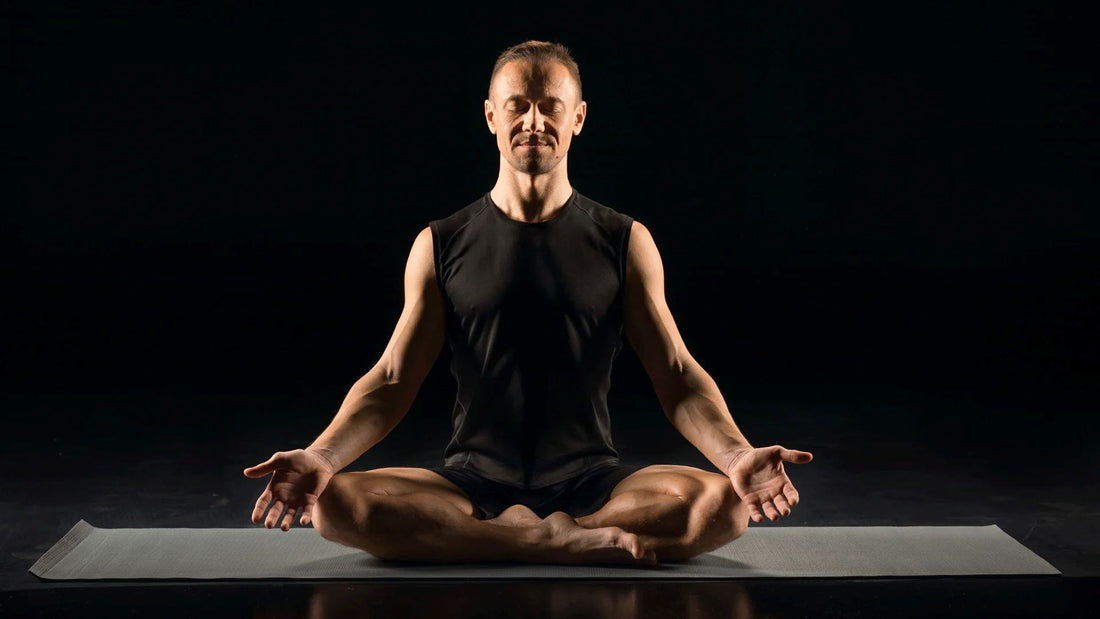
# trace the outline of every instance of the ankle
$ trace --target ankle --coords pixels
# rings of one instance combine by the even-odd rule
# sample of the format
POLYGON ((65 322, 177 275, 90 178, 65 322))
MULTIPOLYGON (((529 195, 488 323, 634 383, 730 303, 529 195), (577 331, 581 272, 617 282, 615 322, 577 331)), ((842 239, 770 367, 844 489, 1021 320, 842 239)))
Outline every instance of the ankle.
POLYGON ((521 561, 536 561, 547 553, 553 546, 555 532, 544 519, 515 525, 500 525, 508 528, 516 541, 517 552, 521 561))

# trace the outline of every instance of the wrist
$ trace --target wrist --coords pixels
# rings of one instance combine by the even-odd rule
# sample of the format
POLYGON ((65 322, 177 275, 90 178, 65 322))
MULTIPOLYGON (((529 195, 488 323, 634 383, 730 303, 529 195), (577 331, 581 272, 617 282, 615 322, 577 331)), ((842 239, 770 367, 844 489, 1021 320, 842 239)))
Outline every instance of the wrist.
POLYGON ((754 447, 746 443, 730 448, 723 453, 722 462, 722 471, 728 476, 730 476, 734 468, 743 457, 754 450, 754 447))
POLYGON ((326 465, 330 472, 334 474, 340 469, 338 456, 334 450, 324 447, 310 446, 304 450, 315 455, 326 465))

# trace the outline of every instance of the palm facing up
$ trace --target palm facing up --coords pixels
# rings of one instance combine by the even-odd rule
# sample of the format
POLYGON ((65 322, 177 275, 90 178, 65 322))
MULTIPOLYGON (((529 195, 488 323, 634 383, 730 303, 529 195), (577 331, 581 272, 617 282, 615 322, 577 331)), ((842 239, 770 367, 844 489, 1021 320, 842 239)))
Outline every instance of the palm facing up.
POLYGON ((266 528, 272 528, 282 520, 281 528, 288 531, 296 514, 301 514, 300 524, 306 526, 311 520, 313 507, 334 473, 331 463, 317 453, 307 450, 298 449, 286 452, 277 452, 267 461, 244 470, 246 476, 254 478, 272 474, 268 485, 257 501, 252 516, 252 523, 259 523, 264 513, 270 507, 265 523, 266 528))
POLYGON ((761 523, 765 517, 773 521, 790 514, 791 507, 798 503, 799 495, 784 470, 783 461, 794 463, 806 463, 812 460, 812 454, 804 451, 790 450, 777 445, 754 449, 743 452, 734 459, 728 471, 728 475, 732 482, 735 490, 745 504, 749 507, 751 520, 761 523))

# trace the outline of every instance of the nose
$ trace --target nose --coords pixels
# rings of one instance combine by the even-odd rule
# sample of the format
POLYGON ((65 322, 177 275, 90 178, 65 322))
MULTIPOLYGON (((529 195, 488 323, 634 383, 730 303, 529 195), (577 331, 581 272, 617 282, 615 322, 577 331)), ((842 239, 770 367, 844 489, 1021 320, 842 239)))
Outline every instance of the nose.
POLYGON ((545 127, 545 118, 539 110, 538 105, 532 105, 523 118, 523 130, 526 132, 535 132, 540 133, 544 131, 545 127))

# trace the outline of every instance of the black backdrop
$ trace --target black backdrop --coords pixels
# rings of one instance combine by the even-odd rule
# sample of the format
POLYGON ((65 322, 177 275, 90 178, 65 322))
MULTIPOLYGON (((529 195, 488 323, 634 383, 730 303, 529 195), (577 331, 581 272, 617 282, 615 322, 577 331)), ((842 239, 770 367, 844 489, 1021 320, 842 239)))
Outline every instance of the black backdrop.
MULTIPOLYGON (((6 4, 4 22, 8 114, 3 117, 8 178, 5 188, 5 386, 25 402, 50 394, 105 394, 142 388, 180 394, 281 393, 332 413, 346 388, 379 357, 401 308, 401 274, 411 241, 424 224, 478 198, 496 178, 497 154, 480 113, 490 66, 499 49, 525 38, 555 39, 571 46, 580 62, 590 117, 570 156, 571 177, 578 190, 649 225, 665 257, 669 301, 689 346, 731 401, 894 401, 907 398, 979 403, 997 417, 922 409, 924 427, 1032 442, 1090 440, 1076 414, 1092 415, 1097 399, 1097 105, 1096 44, 1085 16, 1051 3, 943 4, 743 3, 722 8, 561 5, 518 10, 514 7, 262 8, 231 3, 50 3, 6 4)), ((448 414, 452 386, 442 359, 417 405, 448 414)), ((649 385, 628 347, 616 367, 615 393, 645 393, 649 385)), ((56 431, 89 410, 71 402, 66 407, 39 406, 26 421, 56 431)), ((209 421, 232 422, 232 406, 221 406, 209 421)))

